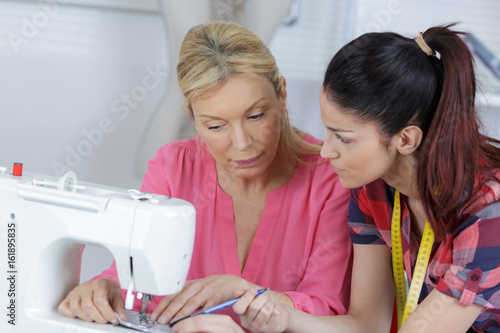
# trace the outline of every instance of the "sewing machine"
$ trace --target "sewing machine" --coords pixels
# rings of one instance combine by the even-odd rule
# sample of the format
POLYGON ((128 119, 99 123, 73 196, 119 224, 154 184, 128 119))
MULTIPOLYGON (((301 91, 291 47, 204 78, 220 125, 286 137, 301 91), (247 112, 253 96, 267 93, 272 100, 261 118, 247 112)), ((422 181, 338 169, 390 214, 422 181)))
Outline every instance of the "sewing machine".
POLYGON ((57 307, 71 289, 79 284, 80 254, 83 244, 99 245, 108 249, 115 259, 121 288, 128 289, 127 305, 133 298, 132 291, 141 292, 146 300, 149 295, 165 295, 175 293, 182 289, 190 264, 194 241, 195 223, 195 210, 191 204, 183 200, 157 195, 78 182, 74 173, 68 172, 60 179, 23 173, 19 168, 19 164, 15 164, 11 173, 6 167, 0 167, 0 235, 2 276, 0 280, 0 303, 2 311, 0 332, 132 332, 128 329, 120 326, 104 325, 68 318, 58 312, 57 307))

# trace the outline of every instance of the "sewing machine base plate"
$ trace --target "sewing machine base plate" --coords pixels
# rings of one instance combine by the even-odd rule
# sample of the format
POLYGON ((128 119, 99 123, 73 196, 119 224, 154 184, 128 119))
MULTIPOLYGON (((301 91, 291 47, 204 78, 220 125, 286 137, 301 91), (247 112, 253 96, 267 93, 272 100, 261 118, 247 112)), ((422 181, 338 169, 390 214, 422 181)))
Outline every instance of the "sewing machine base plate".
MULTIPOLYGON (((144 332, 158 333, 159 332, 173 332, 169 325, 162 325, 155 322, 151 322, 147 326, 141 323, 139 312, 132 311, 128 310, 124 310, 126 316, 128 321, 123 321, 117 316, 122 326, 136 330, 144 332)), ((148 316, 150 315, 145 315, 148 316)))

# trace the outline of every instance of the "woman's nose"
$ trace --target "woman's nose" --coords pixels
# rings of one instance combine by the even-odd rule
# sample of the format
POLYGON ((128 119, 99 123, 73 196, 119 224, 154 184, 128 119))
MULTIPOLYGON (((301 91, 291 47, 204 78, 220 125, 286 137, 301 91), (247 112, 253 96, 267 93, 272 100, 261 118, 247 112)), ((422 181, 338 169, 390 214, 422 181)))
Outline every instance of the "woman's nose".
POLYGON ((244 150, 248 148, 251 144, 252 141, 251 136, 244 127, 240 126, 234 128, 232 142, 233 140, 233 146, 239 150, 244 150))
POLYGON ((325 158, 326 159, 335 159, 339 157, 340 155, 338 151, 334 146, 333 144, 329 143, 329 140, 325 139, 325 141, 320 152, 321 157, 325 158))

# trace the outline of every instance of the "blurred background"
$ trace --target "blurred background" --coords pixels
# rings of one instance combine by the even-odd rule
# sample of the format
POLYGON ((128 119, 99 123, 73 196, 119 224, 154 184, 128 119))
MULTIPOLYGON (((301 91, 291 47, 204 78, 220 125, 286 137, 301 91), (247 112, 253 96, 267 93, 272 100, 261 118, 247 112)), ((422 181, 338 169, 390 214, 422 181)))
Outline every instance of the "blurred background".
MULTIPOLYGON (((500 139, 500 78, 494 74, 500 72, 500 1, 491 0, 207 0, 0 0, 0 166, 11 168, 14 162, 22 162, 27 172, 59 176, 70 170, 76 172, 78 180, 125 188, 139 188, 149 161, 160 146, 174 140, 194 136, 194 131, 188 118, 181 109, 181 97, 176 83, 175 70, 179 45, 188 29, 193 25, 219 19, 232 20, 247 26, 264 39, 275 56, 281 72, 287 80, 289 112, 294 125, 322 139, 325 133, 320 117, 318 96, 324 71, 330 59, 343 44, 366 32, 394 31, 411 38, 432 25, 458 22, 457 29, 473 33, 489 53, 489 67, 478 56, 476 63, 480 90, 477 101, 485 133, 500 139)), ((81 279, 101 270, 93 266, 81 279)), ((110 259, 91 253, 106 265, 110 259)))

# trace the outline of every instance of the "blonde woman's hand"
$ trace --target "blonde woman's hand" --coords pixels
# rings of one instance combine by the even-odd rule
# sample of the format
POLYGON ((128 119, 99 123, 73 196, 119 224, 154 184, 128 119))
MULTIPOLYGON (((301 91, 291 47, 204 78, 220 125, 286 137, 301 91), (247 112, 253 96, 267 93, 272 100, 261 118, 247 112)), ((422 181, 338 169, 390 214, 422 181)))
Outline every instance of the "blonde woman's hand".
POLYGON ((104 278, 88 281, 74 288, 60 304, 58 310, 69 318, 78 318, 90 322, 94 321, 100 324, 105 324, 109 322, 115 325, 119 323, 115 315, 115 311, 123 320, 127 320, 123 311, 124 307, 124 302, 122 297, 120 285, 115 280, 104 278))
POLYGON ((229 300, 233 298, 233 295, 236 290, 247 289, 254 285, 241 278, 234 275, 226 274, 224 275, 215 275, 205 278, 196 280, 186 281, 183 290, 179 293, 172 295, 165 296, 158 305, 151 315, 151 320, 156 320, 162 325, 189 315, 198 310, 208 308, 229 300))

